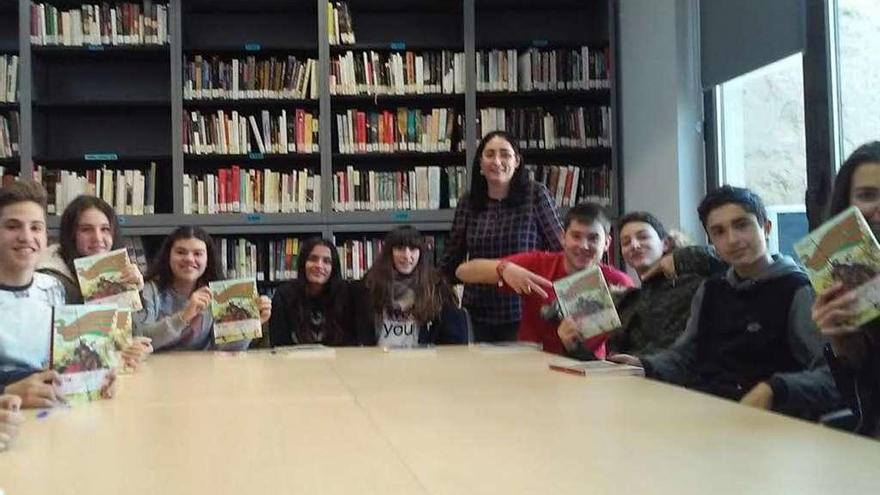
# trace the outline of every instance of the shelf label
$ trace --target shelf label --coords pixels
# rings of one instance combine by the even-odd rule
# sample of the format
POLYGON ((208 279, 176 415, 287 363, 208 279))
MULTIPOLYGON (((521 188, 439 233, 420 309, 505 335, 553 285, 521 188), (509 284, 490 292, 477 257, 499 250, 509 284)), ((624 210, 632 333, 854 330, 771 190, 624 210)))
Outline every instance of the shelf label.
POLYGON ((246 43, 244 46, 245 51, 252 52, 256 52, 261 50, 261 44, 259 43, 246 43))
POLYGON ((248 159, 253 160, 262 160, 265 158, 263 153, 255 152, 251 152, 253 153, 248 153, 248 159))
POLYGON ((117 223, 121 225, 124 225, 128 223, 128 220, 126 216, 122 215, 118 215, 117 218, 117 223))
POLYGON ((549 45, 549 44, 548 40, 544 39, 536 39, 531 41, 531 43, 533 47, 545 47, 549 45))
POLYGON ((118 155, 115 153, 90 153, 84 155, 84 160, 89 161, 113 161, 118 160, 118 155))
POLYGON ((392 219, 396 221, 407 221, 411 220, 411 212, 407 211, 399 211, 392 213, 392 219))
POLYGON ((263 216, 259 214, 249 214, 245 216, 247 222, 252 223, 262 223, 263 221, 263 216))
POLYGON ((390 49, 395 50, 405 50, 406 48, 406 43, 402 41, 395 41, 390 43, 390 49))
POLYGON ((90 45, 86 45, 88 51, 104 51, 105 47, 103 45, 95 44, 88 44, 90 45))

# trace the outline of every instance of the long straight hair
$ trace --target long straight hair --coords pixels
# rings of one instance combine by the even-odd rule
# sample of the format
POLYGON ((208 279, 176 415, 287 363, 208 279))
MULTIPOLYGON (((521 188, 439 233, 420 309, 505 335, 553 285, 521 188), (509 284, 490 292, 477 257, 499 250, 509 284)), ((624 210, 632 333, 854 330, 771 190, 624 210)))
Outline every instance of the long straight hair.
POLYGON ((456 302, 455 297, 445 280, 428 260, 428 247, 424 237, 418 230, 407 225, 393 230, 386 235, 379 257, 364 277, 364 283, 370 296, 373 313, 380 314, 393 306, 393 281, 395 277, 400 277, 394 265, 393 252, 395 248, 407 247, 417 249, 420 253, 419 260, 411 276, 415 279, 415 301, 412 311, 414 318, 421 324, 434 319, 439 315, 444 304, 456 302))
POLYGON ((486 209, 488 199, 488 183, 481 170, 481 160, 483 152, 488 142, 497 137, 505 140, 510 144, 519 163, 511 179, 508 195, 503 201, 506 206, 527 205, 532 202, 526 200, 532 189, 531 182, 524 170, 524 165, 522 161, 522 155, 515 139, 508 133, 504 131, 492 131, 482 138, 477 148, 471 171, 471 185, 469 193, 469 202, 476 211, 482 211, 486 209))
POLYGON ((160 291, 164 290, 171 286, 174 281, 174 275, 170 265, 170 255, 175 243, 179 240, 192 239, 198 239, 206 244, 206 266, 205 271, 197 281, 196 288, 204 287, 210 282, 223 279, 225 275, 215 242, 205 230, 199 227, 183 226, 175 230, 164 239, 158 254, 153 260, 148 270, 144 280, 155 282, 160 291))
POLYGON ((109 222, 112 238, 111 250, 122 247, 121 231, 115 210, 106 202, 100 198, 88 195, 80 195, 67 205, 60 219, 59 240, 59 255, 72 274, 76 273, 74 260, 83 255, 77 251, 76 242, 76 236, 81 215, 86 211, 93 208, 103 213, 109 222))
POLYGON ((341 264, 337 248, 333 243, 326 239, 315 237, 303 242, 298 253, 297 266, 298 287, 301 291, 295 299, 295 303, 298 307, 296 313, 301 317, 294 330, 299 343, 313 343, 313 336, 305 331, 306 326, 306 319, 310 317, 305 304, 308 299, 306 290, 308 283, 306 276, 306 261, 316 246, 325 246, 331 252, 331 272, 320 293, 321 300, 325 302, 325 332, 328 342, 339 344, 345 343, 345 328, 343 328, 344 314, 347 309, 346 303, 348 296, 345 292, 347 285, 341 274, 341 264))

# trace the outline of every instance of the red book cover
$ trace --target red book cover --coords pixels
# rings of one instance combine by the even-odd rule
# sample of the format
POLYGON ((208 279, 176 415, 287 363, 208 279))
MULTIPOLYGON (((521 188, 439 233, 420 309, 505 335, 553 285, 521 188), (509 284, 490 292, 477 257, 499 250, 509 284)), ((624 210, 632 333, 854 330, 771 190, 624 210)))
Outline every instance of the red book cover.
POLYGON ((227 169, 221 168, 218 172, 218 185, 217 189, 218 201, 218 211, 222 213, 229 211, 227 203, 227 186, 228 174, 227 169))
POLYGON ((305 111, 302 109, 297 109, 295 113, 296 119, 296 127, 295 131, 296 135, 296 148, 299 153, 309 152, 312 150, 305 150, 305 111))
POLYGON ((395 113, 387 111, 384 112, 385 124, 386 133, 385 134, 386 149, 390 151, 395 149, 395 113))
POLYGON ((569 205, 572 192, 574 169, 570 167, 566 176, 566 180, 562 202, 563 206, 569 205))
POLYGON ((357 150, 362 152, 366 152, 366 141, 367 143, 366 135, 367 131, 366 126, 366 113, 359 111, 356 114, 356 126, 357 146, 357 150))

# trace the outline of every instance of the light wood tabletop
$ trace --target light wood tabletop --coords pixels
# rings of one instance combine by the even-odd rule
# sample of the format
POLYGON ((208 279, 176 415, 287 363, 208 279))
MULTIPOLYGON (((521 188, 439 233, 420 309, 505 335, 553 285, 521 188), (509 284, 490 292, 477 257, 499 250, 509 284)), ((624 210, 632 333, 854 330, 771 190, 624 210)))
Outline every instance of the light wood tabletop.
POLYGON ((874 494, 880 485, 880 443, 637 377, 580 377, 549 370, 547 364, 560 358, 531 349, 473 346, 387 352, 377 348, 338 349, 334 352, 294 353, 260 351, 241 354, 184 353, 153 356, 137 374, 121 376, 116 398, 53 411, 39 419, 31 412, 13 449, 0 455, 0 488, 6 495, 79 494, 371 494, 619 494, 624 493, 697 494, 874 494))

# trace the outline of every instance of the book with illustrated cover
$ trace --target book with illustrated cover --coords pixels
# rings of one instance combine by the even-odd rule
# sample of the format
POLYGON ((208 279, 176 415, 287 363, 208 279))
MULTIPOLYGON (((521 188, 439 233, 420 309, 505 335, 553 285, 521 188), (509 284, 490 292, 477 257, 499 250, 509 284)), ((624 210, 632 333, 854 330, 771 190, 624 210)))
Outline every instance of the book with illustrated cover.
POLYGON ((121 308, 128 308, 141 311, 142 307, 138 289, 135 285, 122 283, 122 272, 129 263, 129 258, 126 248, 121 248, 107 253, 75 259, 74 263, 84 301, 88 304, 114 304, 121 308))
POLYGON ((616 329, 621 325, 620 320, 599 265, 595 265, 556 281, 553 284, 562 313, 565 317, 573 319, 584 339, 616 329))
POLYGON ((121 352, 133 342, 133 330, 132 309, 116 309, 116 317, 111 335, 112 340, 117 353, 115 353, 115 359, 113 366, 124 372, 131 372, 132 370, 125 366, 122 359, 121 352))
POLYGON ((54 329, 51 356, 51 367, 61 375, 61 393, 70 400, 81 401, 100 399, 100 391, 107 374, 119 359, 113 340, 113 333, 116 325, 117 309, 111 305, 68 305, 54 307, 54 329))
POLYGON ((837 282, 842 282, 846 289, 853 291, 857 297, 856 307, 859 316, 855 324, 861 325, 880 316, 880 247, 869 225, 857 207, 850 207, 828 221, 793 245, 800 262, 805 267, 811 282, 817 293, 821 294, 837 282))
POLYGON ((260 338, 262 334, 258 301, 259 297, 256 285, 256 281, 252 278, 240 278, 229 280, 210 282, 209 287, 212 294, 211 309, 214 322, 214 335, 216 344, 224 344, 243 340, 260 338))
POLYGON ((615 363, 603 360, 585 361, 562 360, 548 364, 551 370, 577 375, 594 377, 597 376, 645 376, 644 369, 640 367, 615 363))

